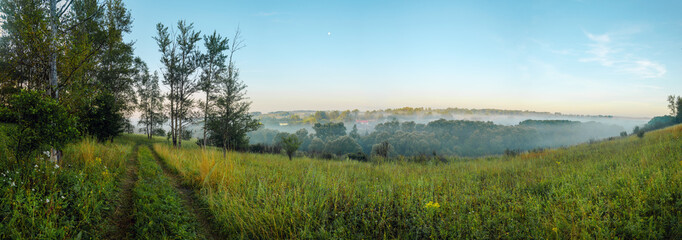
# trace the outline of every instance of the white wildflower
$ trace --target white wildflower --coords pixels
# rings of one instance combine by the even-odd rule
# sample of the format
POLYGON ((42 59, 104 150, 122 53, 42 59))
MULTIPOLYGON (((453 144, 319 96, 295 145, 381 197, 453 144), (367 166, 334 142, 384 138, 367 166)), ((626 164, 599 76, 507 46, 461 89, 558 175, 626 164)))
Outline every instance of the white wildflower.
POLYGON ((63 199, 65 199, 65 197, 63 196, 60 197, 63 199))
POLYGON ((50 151, 44 151, 43 153, 45 154, 43 155, 47 155, 45 156, 50 157, 50 151))
POLYGON ((15 187, 16 186, 14 181, 13 183, 12 181, 11 186, 11 187, 15 187))
POLYGON ((57 169, 60 167, 58 164, 55 164, 54 168, 57 169))
POLYGON ((34 164, 34 168, 38 168, 38 167, 37 163, 35 166, 34 164))
POLYGON ((33 189, 32 187, 32 191, 35 191, 34 187, 33 189))
POLYGON ((49 203, 50 202, 49 198, 46 198, 46 203, 49 203))

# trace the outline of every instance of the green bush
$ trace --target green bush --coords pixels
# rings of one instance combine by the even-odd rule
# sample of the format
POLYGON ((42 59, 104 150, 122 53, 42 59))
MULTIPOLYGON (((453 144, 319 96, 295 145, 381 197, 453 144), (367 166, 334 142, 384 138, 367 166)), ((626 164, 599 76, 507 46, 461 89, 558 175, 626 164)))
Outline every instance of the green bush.
MULTIPOLYGON (((12 95, 8 107, 0 109, 0 119, 8 122, 15 123, 16 127, 11 129, 8 133, 16 161, 28 160, 37 150, 46 149, 50 147, 61 149, 68 143, 76 138, 79 134, 76 128, 76 119, 68 113, 64 107, 60 105, 53 99, 44 95, 40 92, 23 90, 18 94, 12 95)), ((25 165, 31 165, 30 161, 25 165)))

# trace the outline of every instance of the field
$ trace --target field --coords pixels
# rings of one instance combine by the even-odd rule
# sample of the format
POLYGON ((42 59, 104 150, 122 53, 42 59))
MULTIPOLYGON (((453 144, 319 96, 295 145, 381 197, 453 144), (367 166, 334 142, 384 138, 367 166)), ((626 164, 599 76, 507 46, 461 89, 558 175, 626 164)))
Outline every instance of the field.
POLYGON ((419 164, 399 162, 379 164, 299 158, 292 161, 281 155, 260 155, 231 153, 224 160, 218 152, 195 149, 175 150, 164 144, 155 144, 154 148, 166 163, 178 172, 186 182, 196 188, 226 235, 236 238, 339 238, 343 239, 414 238, 609 238, 676 238, 682 235, 682 125, 649 133, 642 140, 634 136, 610 141, 582 145, 570 148, 521 155, 513 158, 496 157, 446 163, 419 164))
POLYGON ((675 239, 682 237, 682 124, 646 134, 643 139, 634 136, 535 153, 522 154, 514 157, 499 156, 474 159, 452 158, 447 162, 412 163, 399 160, 381 163, 294 158, 291 162, 285 155, 265 155, 231 152, 224 159, 221 151, 213 149, 205 150, 189 144, 180 149, 172 148, 162 140, 148 141, 140 136, 128 135, 106 144, 98 144, 89 139, 72 145, 65 151, 65 159, 58 169, 46 161, 40 161, 35 169, 25 167, 13 173, 3 165, 1 182, 0 238, 113 238, 117 231, 129 230, 128 238, 158 238, 177 239, 200 238, 256 239, 378 239, 539 238, 601 238, 675 239), (124 227, 109 215, 122 207, 130 207, 134 217, 124 227), (118 198, 131 191, 132 205, 128 206, 118 198), (135 183, 129 190, 124 187, 127 180, 135 183), (125 174, 132 169, 135 174, 125 174))

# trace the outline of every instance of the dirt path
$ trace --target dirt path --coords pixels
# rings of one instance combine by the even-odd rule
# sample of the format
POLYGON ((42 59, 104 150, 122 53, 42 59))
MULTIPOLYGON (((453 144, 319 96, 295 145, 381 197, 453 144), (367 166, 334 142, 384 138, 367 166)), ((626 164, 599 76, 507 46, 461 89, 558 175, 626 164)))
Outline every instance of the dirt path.
POLYGON ((139 145, 135 145, 130 158, 126 164, 126 173, 120 184, 120 191, 117 198, 116 207, 111 218, 112 229, 103 237, 106 239, 132 239, 134 236, 133 228, 134 224, 133 207, 134 209, 133 195, 132 191, 138 178, 138 171, 137 154, 139 145))
POLYGON ((179 175, 169 169, 165 162, 163 162, 157 152, 150 145, 149 147, 155 159, 161 167, 165 175, 169 178, 171 183, 176 189, 180 196, 183 200, 183 204, 189 211, 197 221, 200 226, 197 230, 207 239, 227 239, 226 237, 219 234, 220 232, 215 223, 214 218, 208 211, 208 207, 199 200, 196 191, 190 187, 183 184, 179 175))

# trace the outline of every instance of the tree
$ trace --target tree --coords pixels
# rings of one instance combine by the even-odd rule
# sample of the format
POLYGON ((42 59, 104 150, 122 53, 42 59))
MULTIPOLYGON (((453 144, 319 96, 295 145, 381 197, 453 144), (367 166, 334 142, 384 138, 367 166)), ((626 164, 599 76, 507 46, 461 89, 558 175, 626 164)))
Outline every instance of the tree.
POLYGON ((675 95, 669 95, 668 98, 668 108, 669 108, 671 112, 671 116, 676 117, 677 115, 677 106, 676 99, 675 95))
POLYGON ((148 139, 151 139, 154 134, 159 130, 161 126, 167 119, 166 115, 163 112, 163 97, 160 92, 158 76, 156 72, 152 75, 150 75, 146 64, 138 58, 135 62, 137 73, 135 80, 138 86, 137 86, 139 101, 138 109, 141 113, 138 125, 144 126, 143 132, 147 135, 148 139))
POLYGON ((211 144, 222 148, 224 157, 228 149, 234 149, 245 148, 248 144, 246 133, 258 129, 261 124, 249 114, 250 103, 246 95, 246 86, 239 78, 239 70, 236 68, 234 60, 234 53, 244 47, 243 42, 240 38, 240 32, 237 28, 230 48, 230 52, 228 60, 228 69, 217 81, 219 90, 216 101, 216 111, 209 116, 207 124, 211 144))
MULTIPOLYGON (((103 82, 102 73, 120 77, 114 69, 120 67, 125 68, 122 59, 132 59, 132 43, 123 44, 122 34, 129 31, 131 22, 130 15, 120 0, 106 0, 100 5, 97 0, 47 0, 43 1, 1 0, 0 6, 3 34, 0 38, 0 80, 0 92, 8 94, 18 93, 18 89, 45 91, 59 103, 71 110, 73 114, 81 116, 88 111, 87 107, 97 95, 106 90, 110 94, 118 94, 126 91, 108 90, 103 82), (126 51, 112 51, 125 44, 126 51), (109 73, 101 70, 108 66, 112 67, 109 73)), ((109 83, 125 85, 130 89, 130 81, 119 81, 124 78, 110 78, 109 83)), ((52 154, 53 157, 61 154, 52 154)))
POLYGON ((103 142, 108 140, 113 142, 113 138, 124 131, 126 120, 120 110, 121 105, 117 104, 114 96, 110 94, 104 93, 105 94, 98 95, 90 107, 90 111, 86 114, 85 119, 80 119, 87 127, 88 133, 96 137, 98 141, 103 142))
POLYGON ((162 55, 161 62, 164 67, 164 84, 169 85, 170 89, 168 97, 170 103, 169 107, 169 111, 172 142, 174 146, 181 146, 182 142, 181 135, 184 125, 191 123, 193 101, 191 96, 197 89, 197 83, 193 76, 194 72, 199 68, 201 54, 198 50, 197 42, 201 40, 200 32, 195 31, 192 23, 188 24, 184 21, 179 21, 177 27, 179 32, 177 36, 171 37, 167 27, 160 23, 157 24, 157 35, 155 39, 162 55))
POLYGON ((207 123, 210 112, 212 98, 211 93, 215 92, 214 88, 215 82, 226 70, 226 66, 225 62, 228 56, 224 52, 229 49, 228 44, 228 39, 220 36, 214 31, 212 35, 208 36, 204 35, 204 45, 207 52, 202 55, 201 62, 203 71, 199 83, 199 87, 205 94, 205 99, 203 113, 204 117, 203 138, 203 145, 206 146, 208 141, 207 136, 207 123))
POLYGON ((123 33, 130 33, 132 25, 132 20, 129 12, 125 7, 122 0, 106 0, 105 5, 106 11, 103 24, 106 32, 106 38, 102 47, 102 53, 99 57, 99 63, 100 69, 96 72, 98 83, 102 91, 113 96, 115 104, 120 105, 118 108, 124 115, 133 111, 135 108, 136 97, 134 89, 135 66, 136 62, 133 53, 133 43, 127 43, 123 41, 123 33))
POLYGON ((311 140, 311 142, 308 148, 310 152, 315 153, 321 153, 324 151, 325 145, 323 141, 320 138, 316 137, 311 140))
POLYGON ((343 123, 341 122, 337 122, 339 123, 329 123, 323 124, 317 123, 313 126, 313 130, 315 130, 316 134, 316 136, 324 140, 329 140, 327 139, 335 138, 346 135, 346 129, 343 123))
POLYGON ((378 144, 373 145, 372 150, 373 153, 379 156, 381 156, 385 158, 387 158, 389 154, 392 150, 393 148, 391 144, 386 141, 385 141, 378 144))
POLYGON ((13 141, 15 156, 17 161, 27 160, 32 153, 42 148, 50 148, 60 149, 67 143, 76 138, 79 133, 76 128, 76 120, 73 116, 69 115, 65 108, 60 105, 53 99, 42 94, 41 92, 23 90, 18 94, 12 96, 6 108, 0 108, 0 120, 15 123, 17 127, 10 137, 13 141))
POLYGON ((356 124, 354 124, 353 127, 352 131, 349 134, 349 136, 356 140, 360 139, 361 136, 360 135, 358 132, 358 129, 356 124))
POLYGON ((331 153, 338 155, 348 154, 353 153, 361 152, 362 150, 361 146, 352 138, 348 136, 342 136, 337 138, 330 141, 325 145, 324 152, 331 153))
POLYGON ((295 134, 284 134, 286 135, 281 135, 278 140, 278 145, 279 145, 285 150, 287 155, 289 158, 289 160, 292 160, 293 154, 297 151, 300 146, 302 142, 299 139, 295 134))
POLYGON ((678 96, 677 98, 676 105, 676 117, 677 123, 682 123, 682 96, 678 96))

